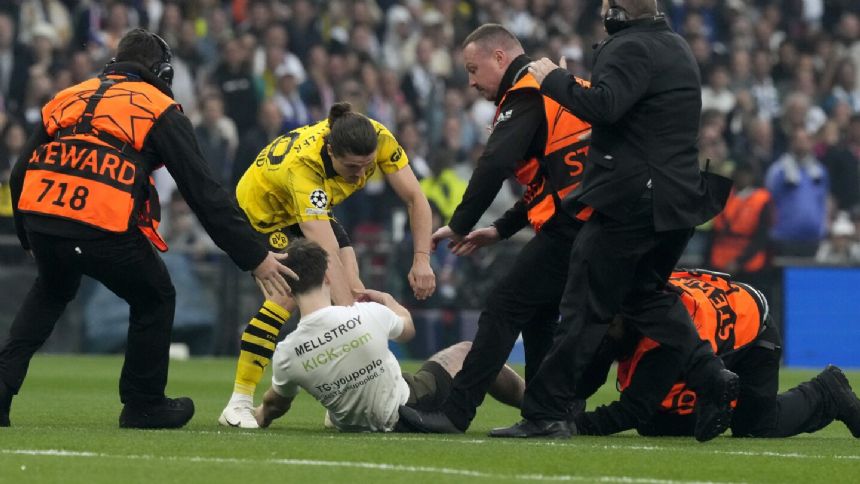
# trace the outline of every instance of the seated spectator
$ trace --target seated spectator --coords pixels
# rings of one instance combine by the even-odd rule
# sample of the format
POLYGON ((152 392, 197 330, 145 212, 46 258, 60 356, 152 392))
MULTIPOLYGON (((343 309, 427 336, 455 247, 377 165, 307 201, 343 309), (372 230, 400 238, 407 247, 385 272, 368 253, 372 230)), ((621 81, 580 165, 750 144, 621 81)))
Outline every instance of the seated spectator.
POLYGON ((721 64, 717 64, 712 67, 708 77, 708 83, 702 87, 702 110, 710 109, 714 109, 724 114, 728 113, 734 108, 736 100, 734 92, 729 88, 730 80, 728 68, 721 64))
POLYGON ((847 103, 851 108, 852 113, 860 113, 860 88, 857 84, 857 76, 856 67, 851 58, 847 57, 839 61, 835 75, 833 86, 822 105, 829 114, 839 101, 847 103))
POLYGON ((233 164, 233 173, 230 188, 233 189, 245 172, 265 146, 278 136, 285 133, 283 116, 274 101, 268 100, 261 104, 256 124, 241 137, 233 164))
POLYGON ((847 212, 839 212, 837 215, 830 228, 830 237, 822 243, 815 257, 816 262, 824 264, 843 265, 860 264, 860 243, 858 243, 856 236, 856 229, 854 224, 847 212))
POLYGON ((775 209, 775 221, 770 235, 776 243, 780 255, 789 256, 810 257, 814 256, 822 239, 826 233, 827 200, 829 193, 830 181, 825 167, 813 156, 811 135, 805 130, 798 127, 793 133, 790 150, 779 157, 767 171, 765 185, 773 197, 775 209))
POLYGON ((298 127, 310 124, 312 120, 307 107, 300 95, 298 87, 298 80, 301 73, 289 64, 284 64, 276 69, 275 73, 277 80, 277 90, 273 99, 279 110, 283 118, 283 127, 284 131, 289 131, 298 127))

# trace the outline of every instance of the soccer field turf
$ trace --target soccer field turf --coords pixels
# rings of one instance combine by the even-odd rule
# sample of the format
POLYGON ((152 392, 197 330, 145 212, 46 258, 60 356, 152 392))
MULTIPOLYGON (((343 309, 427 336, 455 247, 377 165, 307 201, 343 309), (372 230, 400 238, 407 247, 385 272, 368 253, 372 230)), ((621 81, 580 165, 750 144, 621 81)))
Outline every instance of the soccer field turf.
MULTIPOLYGON (((328 483, 403 482, 412 483, 542 481, 646 483, 729 482, 860 482, 860 444, 839 421, 816 434, 776 440, 733 439, 725 436, 701 445, 690 438, 642 438, 630 432, 612 437, 575 437, 567 441, 502 441, 486 438, 486 430, 518 421, 519 413, 488 398, 466 435, 448 436, 393 434, 341 434, 323 428, 323 408, 303 392, 289 413, 267 430, 224 429, 216 421, 232 387, 233 359, 197 359, 172 363, 167 394, 192 396, 197 407, 194 419, 184 429, 165 431, 119 430, 117 380, 122 363, 119 357, 36 356, 21 395, 13 401, 12 428, 0 429, 0 483, 134 483, 193 482, 246 484, 276 482, 328 483)), ((786 371, 782 373, 781 389, 786 389, 816 374, 811 371, 786 371)), ((614 387, 606 385, 588 407, 616 398, 614 387)), ((856 388, 860 386, 860 372, 847 373, 856 388)))

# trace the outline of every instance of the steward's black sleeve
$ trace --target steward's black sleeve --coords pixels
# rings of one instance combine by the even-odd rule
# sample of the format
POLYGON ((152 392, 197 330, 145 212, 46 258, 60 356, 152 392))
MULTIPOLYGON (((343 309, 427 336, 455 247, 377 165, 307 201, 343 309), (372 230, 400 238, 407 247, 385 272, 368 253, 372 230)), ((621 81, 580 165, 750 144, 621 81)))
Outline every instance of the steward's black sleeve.
POLYGON ((638 42, 613 39, 600 54, 591 80, 597 80, 588 88, 581 86, 565 69, 555 69, 546 76, 541 86, 541 92, 557 102, 581 119, 592 124, 614 124, 643 96, 649 84, 652 64, 649 51, 646 46, 638 42))
POLYGON ((503 120, 497 123, 471 177, 466 190, 448 225, 457 234, 466 235, 474 226, 492 202, 498 193, 504 181, 515 173, 517 162, 526 157, 535 135, 545 120, 545 115, 542 96, 535 90, 517 90, 509 94, 500 108, 500 116, 503 120))
POLYGON ((511 237, 528 224, 527 210, 523 199, 519 200, 499 218, 492 224, 497 230, 501 239, 506 239, 511 237))
POLYGON ((239 268, 246 271, 253 269, 263 261, 267 254, 267 250, 259 241, 234 199, 213 177, 207 161, 203 158, 190 121, 175 107, 164 114, 150 133, 147 141, 158 154, 167 169, 173 177, 180 192, 215 243, 230 256, 239 268))
POLYGON ((33 152, 41 145, 50 142, 51 138, 48 134, 41 120, 37 127, 25 144, 21 151, 21 155, 16 161, 10 174, 10 188, 14 219, 17 234, 23 250, 29 250, 29 244, 24 226, 22 215, 17 209, 18 203, 22 192, 28 161, 33 152))

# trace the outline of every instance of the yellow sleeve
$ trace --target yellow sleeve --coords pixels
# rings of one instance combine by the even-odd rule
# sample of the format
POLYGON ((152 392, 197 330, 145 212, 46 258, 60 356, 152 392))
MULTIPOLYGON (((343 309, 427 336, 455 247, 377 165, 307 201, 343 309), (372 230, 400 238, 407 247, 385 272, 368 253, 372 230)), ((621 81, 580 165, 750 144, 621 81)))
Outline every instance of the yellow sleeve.
POLYGON ((389 130, 379 125, 381 128, 378 135, 377 164, 384 174, 388 174, 396 172, 408 165, 409 161, 405 152, 393 135, 389 130))
POLYGON ((303 222, 313 220, 331 220, 331 206, 332 194, 328 192, 323 179, 315 172, 307 166, 296 166, 291 169, 289 177, 285 184, 292 198, 297 222, 303 222))

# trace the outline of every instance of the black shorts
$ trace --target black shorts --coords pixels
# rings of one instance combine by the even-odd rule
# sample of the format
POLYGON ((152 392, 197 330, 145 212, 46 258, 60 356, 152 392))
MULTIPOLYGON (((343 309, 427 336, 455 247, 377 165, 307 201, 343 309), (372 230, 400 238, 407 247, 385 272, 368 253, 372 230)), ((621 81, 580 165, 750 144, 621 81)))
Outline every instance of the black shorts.
MULTIPOLYGON (((257 232, 259 238, 270 251, 279 252, 283 251, 287 246, 290 240, 297 238, 305 238, 301 230, 299 224, 294 224, 289 226, 266 233, 257 232)), ((346 231, 340 223, 334 219, 330 220, 332 229, 338 242, 340 248, 351 247, 351 241, 346 231)))
POLYGON ((403 371, 402 375, 410 390, 410 394, 406 405, 419 410, 434 410, 441 406, 449 396, 453 382, 453 377, 438 363, 434 361, 426 361, 414 375, 403 371))

